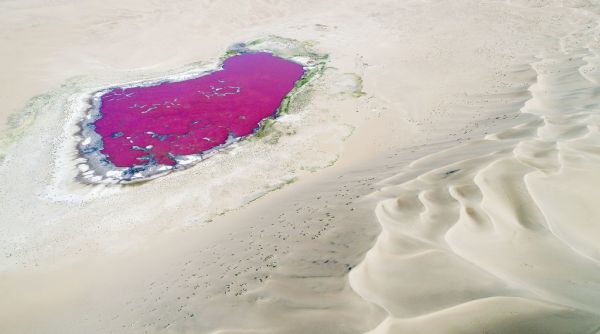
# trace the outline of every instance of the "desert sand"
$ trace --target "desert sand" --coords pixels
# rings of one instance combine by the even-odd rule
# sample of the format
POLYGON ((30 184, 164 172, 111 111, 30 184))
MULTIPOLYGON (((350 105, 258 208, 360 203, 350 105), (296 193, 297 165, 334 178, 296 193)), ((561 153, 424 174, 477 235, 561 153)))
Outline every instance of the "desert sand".
POLYGON ((599 5, 589 1, 281 1, 137 1, 7 0, 0 2, 0 135, 0 333, 213 333, 600 333, 600 212, 595 203, 600 191, 599 121, 600 91, 599 5), (232 44, 258 39, 299 52, 311 51, 329 55, 325 70, 292 98, 288 113, 277 119, 267 135, 238 142, 192 167, 137 184, 115 185, 79 182, 78 125, 89 106, 89 95, 105 87, 193 72, 218 60, 232 44))

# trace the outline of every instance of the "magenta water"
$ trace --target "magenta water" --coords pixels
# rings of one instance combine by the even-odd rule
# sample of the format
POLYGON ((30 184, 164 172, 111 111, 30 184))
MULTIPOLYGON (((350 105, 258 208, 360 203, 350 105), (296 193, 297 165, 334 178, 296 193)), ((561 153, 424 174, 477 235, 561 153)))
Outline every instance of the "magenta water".
POLYGON ((100 97, 99 118, 93 124, 96 133, 101 136, 102 144, 100 151, 108 161, 118 167, 129 167, 149 165, 160 165, 173 166, 177 164, 176 157, 205 152, 224 144, 229 140, 250 135, 258 128, 261 120, 275 115, 285 96, 293 89, 295 84, 305 73, 302 65, 264 52, 236 54, 225 60, 221 69, 197 78, 175 82, 164 82, 157 85, 110 89, 100 97))

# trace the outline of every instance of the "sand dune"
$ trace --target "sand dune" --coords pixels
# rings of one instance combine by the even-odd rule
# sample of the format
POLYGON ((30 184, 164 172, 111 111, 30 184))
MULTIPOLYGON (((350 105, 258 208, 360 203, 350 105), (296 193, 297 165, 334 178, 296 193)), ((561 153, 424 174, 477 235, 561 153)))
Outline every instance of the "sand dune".
POLYGON ((521 112, 532 116, 530 121, 464 145, 440 152, 413 162, 405 172, 384 181, 385 187, 370 196, 381 199, 375 212, 383 230, 364 260, 350 275, 351 285, 358 294, 385 309, 389 317, 371 333, 430 333, 441 323, 447 324, 444 333, 541 333, 560 332, 595 333, 600 331, 600 273, 596 195, 600 186, 597 170, 600 165, 600 152, 596 148, 598 142, 599 58, 591 47, 570 48, 563 45, 560 52, 543 55, 530 65, 534 78, 528 89, 530 98, 524 102, 521 112))
POLYGON ((215 334, 481 333, 600 333, 600 265, 598 193, 600 80, 599 7, 590 1, 534 0, 488 1, 348 1, 344 3, 305 1, 71 1, 6 0, 0 3, 1 71, 7 79, 1 80, 0 123, 13 114, 0 141, 0 333, 211 333, 215 334), (232 43, 257 39, 277 42, 289 51, 314 50, 329 56, 325 71, 295 96, 288 115, 278 119, 267 136, 237 143, 195 166, 131 186, 78 183, 77 126, 87 107, 89 95, 100 88, 194 72, 218 60, 232 43))

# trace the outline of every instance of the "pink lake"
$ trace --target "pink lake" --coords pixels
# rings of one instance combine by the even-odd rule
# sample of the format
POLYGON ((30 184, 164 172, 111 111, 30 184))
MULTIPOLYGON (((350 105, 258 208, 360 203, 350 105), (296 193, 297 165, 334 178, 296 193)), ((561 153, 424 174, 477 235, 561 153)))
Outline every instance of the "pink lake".
POLYGON ((305 73, 302 65, 265 52, 236 54, 225 60, 221 69, 197 78, 175 82, 166 82, 152 86, 111 89, 100 97, 100 118, 93 123, 96 132, 101 136, 102 142, 101 152, 109 162, 118 167, 128 167, 150 165, 162 165, 173 166, 177 164, 175 157, 202 153, 224 144, 229 140, 250 135, 256 130, 263 119, 274 116, 287 94, 293 89, 295 84, 305 73))

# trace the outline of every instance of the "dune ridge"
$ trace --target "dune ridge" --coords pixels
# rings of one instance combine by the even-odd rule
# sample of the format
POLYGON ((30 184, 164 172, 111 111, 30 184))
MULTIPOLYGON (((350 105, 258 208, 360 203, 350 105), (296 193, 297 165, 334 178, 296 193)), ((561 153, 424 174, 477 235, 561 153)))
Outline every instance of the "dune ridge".
MULTIPOLYGON (((443 326, 445 333, 542 333, 557 332, 600 333, 600 265, 599 228, 594 219, 600 212, 594 202, 599 193, 600 179, 595 172, 600 166, 598 111, 600 99, 600 58, 594 45, 585 44, 589 35, 599 31, 597 27, 570 33, 559 40, 559 51, 541 55, 523 68, 534 75, 524 94, 528 97, 519 110, 527 116, 527 121, 498 133, 424 157, 412 163, 401 173, 382 182, 382 188, 369 196, 378 200, 375 212, 382 231, 364 259, 349 275, 350 285, 361 297, 387 310, 388 317, 369 333, 430 333, 443 326)), ((598 17, 586 11, 585 16, 598 17)))

